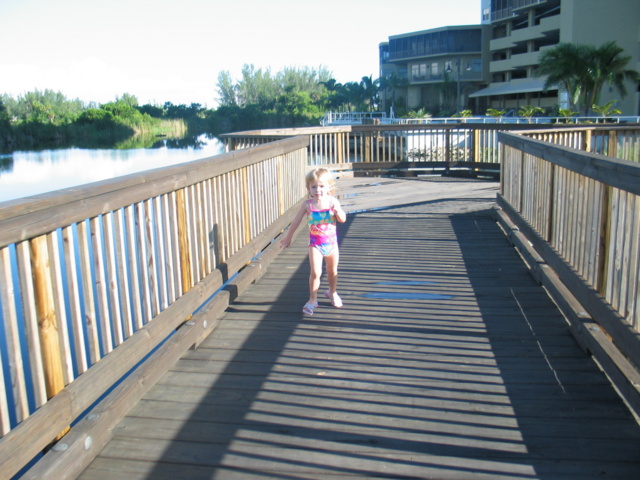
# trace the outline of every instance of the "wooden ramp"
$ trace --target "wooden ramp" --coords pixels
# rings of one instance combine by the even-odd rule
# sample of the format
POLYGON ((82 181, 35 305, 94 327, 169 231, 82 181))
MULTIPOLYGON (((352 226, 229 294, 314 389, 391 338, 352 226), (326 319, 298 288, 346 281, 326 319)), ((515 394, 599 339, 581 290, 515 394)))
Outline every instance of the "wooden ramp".
POLYGON ((80 478, 85 479, 344 479, 348 478, 483 479, 640 479, 640 428, 594 362, 577 346, 561 314, 533 278, 490 214, 498 184, 478 181, 344 179, 340 183, 345 208, 355 211, 341 227, 340 291, 346 306, 335 310, 325 298, 313 317, 300 314, 307 297, 308 270, 305 233, 270 266, 264 277, 233 304, 214 331, 197 350, 188 352, 161 380, 116 428, 114 438, 80 478))

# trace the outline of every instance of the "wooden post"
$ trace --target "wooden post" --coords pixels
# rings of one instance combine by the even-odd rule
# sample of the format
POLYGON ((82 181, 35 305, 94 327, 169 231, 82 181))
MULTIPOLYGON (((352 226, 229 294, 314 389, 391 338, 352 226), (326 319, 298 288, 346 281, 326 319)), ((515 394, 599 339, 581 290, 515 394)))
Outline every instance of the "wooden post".
POLYGON ((597 255, 597 267, 595 282, 596 289, 601 295, 605 296, 605 287, 607 279, 608 258, 608 254, 611 232, 609 210, 610 212, 610 200, 612 187, 602 184, 601 210, 600 214, 599 233, 599 243, 597 255))
POLYGON ((554 220, 555 222, 554 214, 555 184, 555 171, 556 167, 553 163, 549 165, 550 170, 549 177, 548 193, 547 202, 548 202, 547 209, 547 221, 546 238, 547 242, 551 243, 554 232, 554 220))
POLYGON ((243 195, 243 204, 244 226, 244 236, 243 240, 244 244, 250 243, 252 234, 251 229, 251 203, 249 195, 249 187, 248 182, 247 168, 243 168, 240 173, 241 173, 241 184, 240 188, 243 195))
POLYGON ((345 162, 344 157, 344 133, 340 132, 335 134, 336 145, 335 150, 336 157, 335 160, 335 164, 340 164, 345 162))
POLYGON ((451 157, 451 130, 446 128, 445 133, 445 160, 446 164, 445 171, 448 174, 450 170, 452 160, 451 157))
POLYGON ((363 156, 363 162, 372 162, 372 133, 367 131, 364 135, 363 156))
POLYGON ((176 192, 176 206, 178 225, 178 238, 181 267, 182 291, 183 294, 190 290, 193 285, 192 279, 190 251, 188 234, 189 226, 187 215, 187 211, 185 199, 185 190, 181 189, 176 192))
POLYGON ((32 270, 39 334, 39 339, 41 347, 47 397, 50 398, 64 388, 64 379, 58 333, 57 321, 53 296, 53 290, 50 271, 50 264, 46 236, 41 236, 30 240, 32 270))
POLYGON ((608 150, 607 155, 612 158, 617 158, 617 132, 615 131, 609 131, 609 135, 608 150))
MULTIPOLYGON (((63 389, 65 385, 57 318, 54 301, 50 261, 47 244, 47 236, 43 235, 30 240, 32 272, 35 304, 37 317, 39 342, 41 349, 45 386, 47 399, 51 399, 63 389)), ((55 441, 61 438, 69 431, 70 427, 66 427, 54 440, 55 441)))

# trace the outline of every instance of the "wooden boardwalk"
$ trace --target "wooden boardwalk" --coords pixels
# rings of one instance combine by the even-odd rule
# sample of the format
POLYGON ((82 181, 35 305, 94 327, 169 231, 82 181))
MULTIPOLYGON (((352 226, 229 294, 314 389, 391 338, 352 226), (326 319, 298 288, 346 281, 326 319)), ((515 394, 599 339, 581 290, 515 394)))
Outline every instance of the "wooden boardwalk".
POLYGON ((302 233, 270 266, 264 277, 239 297, 199 349, 187 352, 116 428, 113 439, 80 478, 85 479, 353 479, 376 478, 451 479, 640 479, 640 428, 594 362, 578 347, 558 310, 533 278, 490 215, 498 184, 480 181, 370 180, 341 180, 344 207, 354 212, 340 229, 341 253, 339 289, 346 306, 334 310, 325 298, 314 316, 302 316, 301 309, 307 297, 306 233, 302 233))

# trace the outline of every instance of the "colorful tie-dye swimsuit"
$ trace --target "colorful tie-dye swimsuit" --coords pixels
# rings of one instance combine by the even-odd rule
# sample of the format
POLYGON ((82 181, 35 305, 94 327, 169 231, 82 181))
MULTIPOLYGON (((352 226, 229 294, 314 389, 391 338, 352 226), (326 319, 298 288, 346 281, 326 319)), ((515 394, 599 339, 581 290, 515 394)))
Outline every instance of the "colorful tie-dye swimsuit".
POLYGON ((310 234, 309 246, 317 248, 323 256, 329 255, 337 245, 336 223, 335 216, 332 209, 322 210, 314 210, 309 201, 309 212, 308 219, 310 234))

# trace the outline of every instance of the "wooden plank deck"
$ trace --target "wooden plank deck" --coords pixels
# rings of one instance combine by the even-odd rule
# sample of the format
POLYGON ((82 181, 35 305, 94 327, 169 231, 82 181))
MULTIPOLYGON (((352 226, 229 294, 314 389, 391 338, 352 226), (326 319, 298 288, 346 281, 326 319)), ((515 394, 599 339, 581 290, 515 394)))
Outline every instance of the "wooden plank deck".
POLYGON ((262 279, 239 298, 198 350, 188 352, 149 392, 115 430, 113 439, 80 478, 85 479, 362 479, 366 478, 503 479, 640 479, 640 427, 592 360, 579 349, 559 311, 531 276, 490 215, 498 184, 492 182, 378 179, 345 179, 340 182, 345 209, 355 211, 340 228, 341 252, 339 289, 346 306, 335 310, 325 299, 313 316, 302 316, 301 309, 307 297, 306 233, 299 234, 294 245, 279 256, 262 279))

